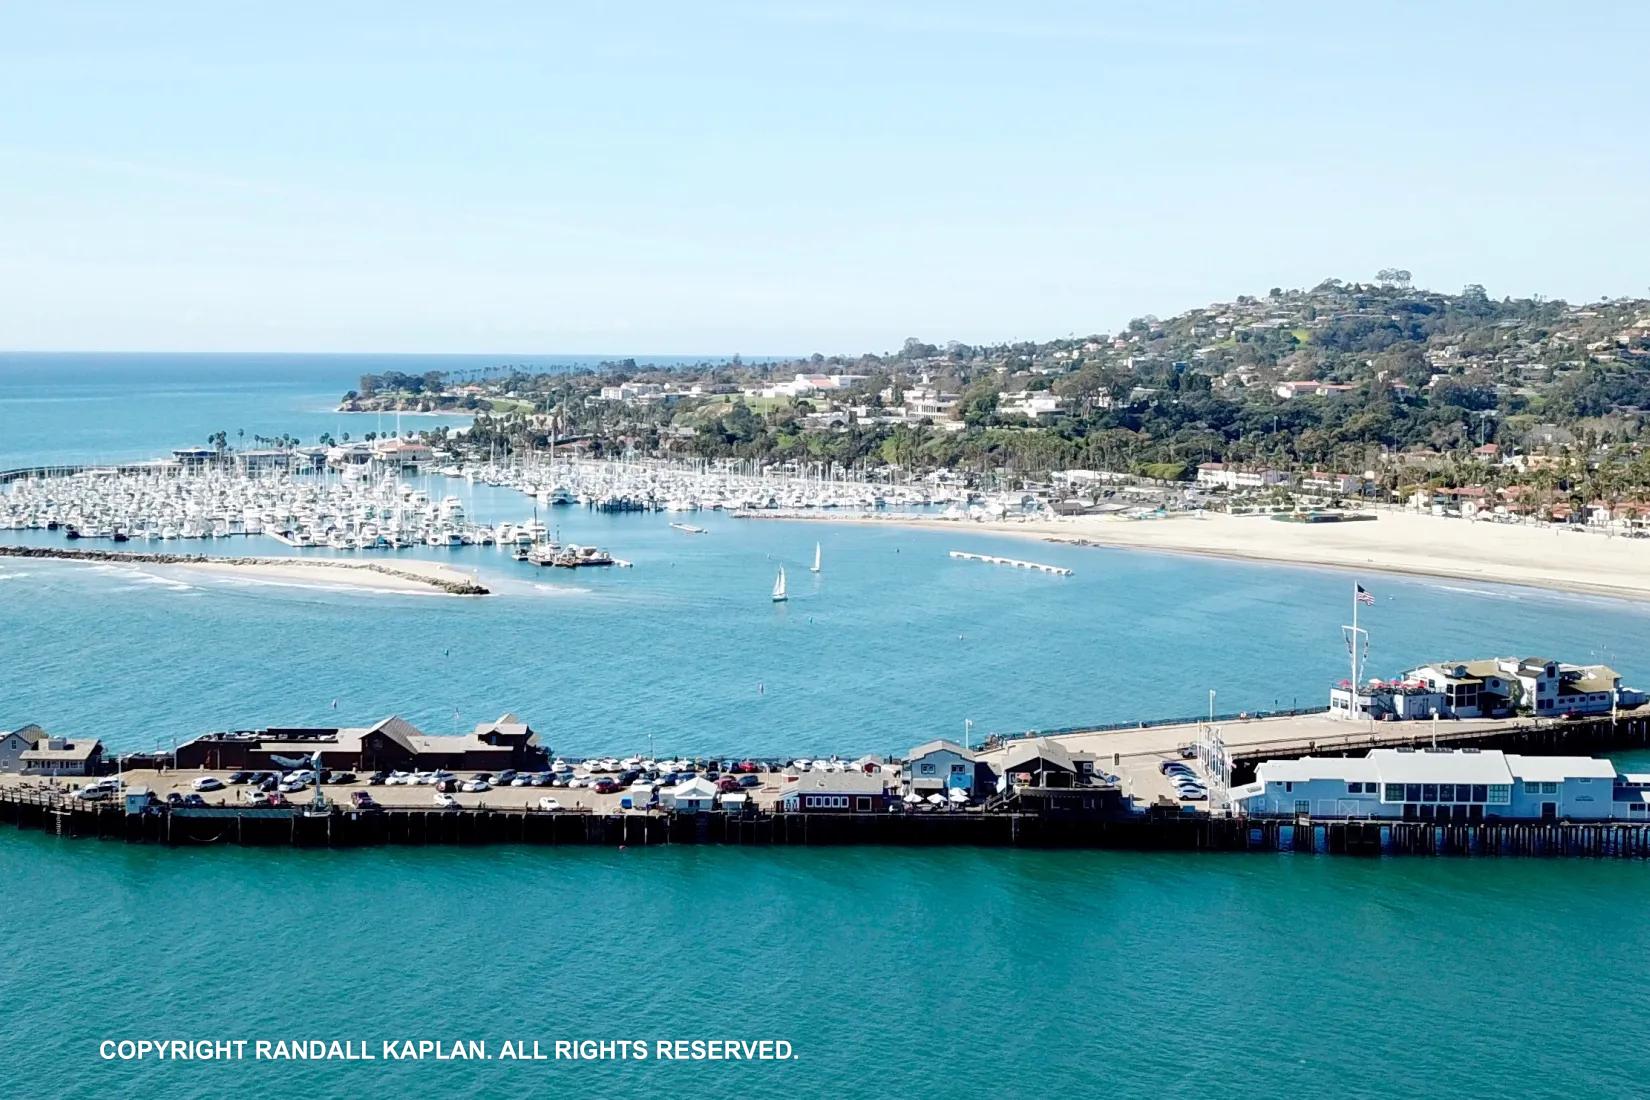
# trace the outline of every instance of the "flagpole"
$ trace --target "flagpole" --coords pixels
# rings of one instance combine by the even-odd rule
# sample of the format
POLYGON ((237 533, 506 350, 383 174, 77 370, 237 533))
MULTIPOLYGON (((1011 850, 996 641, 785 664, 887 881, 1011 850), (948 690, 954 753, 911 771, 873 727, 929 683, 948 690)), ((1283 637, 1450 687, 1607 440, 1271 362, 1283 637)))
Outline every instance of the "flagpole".
POLYGON ((1351 638, 1350 636, 1351 675, 1353 691, 1353 700, 1355 705, 1359 676, 1357 651, 1358 641, 1358 585, 1355 581, 1352 611, 1351 638))

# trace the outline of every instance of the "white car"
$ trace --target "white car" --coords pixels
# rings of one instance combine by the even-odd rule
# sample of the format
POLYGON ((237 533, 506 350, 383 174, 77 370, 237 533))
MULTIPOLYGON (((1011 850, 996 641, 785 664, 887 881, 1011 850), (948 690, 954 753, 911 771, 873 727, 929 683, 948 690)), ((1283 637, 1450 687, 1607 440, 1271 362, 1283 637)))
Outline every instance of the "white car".
POLYGON ((459 803, 452 795, 437 791, 434 796, 434 805, 440 808, 446 809, 459 808, 459 803))
POLYGON ((559 811, 561 808, 560 804, 555 798, 549 797, 542 797, 538 799, 538 809, 542 811, 559 811))
POLYGON ((210 792, 224 789, 224 783, 216 777, 210 776, 203 776, 193 780, 191 786, 193 791, 200 792, 210 792))
POLYGON ((488 781, 481 779, 470 779, 460 784, 459 789, 464 792, 475 793, 485 792, 491 789, 491 785, 488 781))

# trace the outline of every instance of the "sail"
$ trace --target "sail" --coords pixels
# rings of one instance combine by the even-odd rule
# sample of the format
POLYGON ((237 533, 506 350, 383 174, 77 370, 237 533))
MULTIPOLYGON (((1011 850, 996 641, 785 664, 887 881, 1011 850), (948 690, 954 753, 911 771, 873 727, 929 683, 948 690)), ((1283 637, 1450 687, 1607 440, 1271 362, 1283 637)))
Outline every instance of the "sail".
POLYGON ((773 589, 772 595, 773 601, 782 601, 786 600, 786 580, 783 568, 780 566, 773 589))
POLYGON ((821 547, 820 543, 816 542, 814 559, 811 571, 817 573, 821 571, 821 547))

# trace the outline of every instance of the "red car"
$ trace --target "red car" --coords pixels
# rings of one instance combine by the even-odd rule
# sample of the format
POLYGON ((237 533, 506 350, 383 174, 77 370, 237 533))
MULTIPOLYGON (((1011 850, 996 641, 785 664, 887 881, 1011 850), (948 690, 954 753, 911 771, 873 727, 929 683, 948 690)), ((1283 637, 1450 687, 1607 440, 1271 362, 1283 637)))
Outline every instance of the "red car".
POLYGON ((615 792, 620 789, 618 784, 610 778, 603 778, 595 783, 592 789, 596 794, 607 794, 615 792))
POLYGON ((732 776, 722 778, 717 785, 718 791, 726 793, 740 790, 742 786, 738 779, 732 776))

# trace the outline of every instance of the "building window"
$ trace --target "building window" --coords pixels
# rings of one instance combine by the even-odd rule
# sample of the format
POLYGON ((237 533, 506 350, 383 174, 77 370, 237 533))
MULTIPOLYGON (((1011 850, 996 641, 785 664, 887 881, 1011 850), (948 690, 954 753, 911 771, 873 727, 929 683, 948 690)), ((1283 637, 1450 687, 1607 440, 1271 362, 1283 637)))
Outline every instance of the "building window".
POLYGON ((1420 802, 1422 793, 1422 785, 1411 783, 1405 785, 1405 800, 1409 802, 1420 802))
POLYGON ((925 762, 920 765, 921 772, 926 775, 933 774, 935 770, 935 765, 930 762, 925 762))
POLYGON ((1437 784, 1422 784, 1422 796, 1421 801, 1430 803, 1438 801, 1438 791, 1437 784))
POLYGON ((1405 790, 1404 785, 1400 784, 1389 783, 1385 785, 1385 792, 1382 800, 1389 802, 1400 802, 1404 800, 1405 790))
POLYGON ((1488 795, 1487 800, 1488 804, 1503 805, 1510 803, 1510 785, 1504 784, 1488 785, 1488 795))
POLYGON ((1296 800, 1294 804, 1296 815, 1310 815, 1310 800, 1296 800))
POLYGON ((1455 784, 1439 784, 1438 800, 1441 802, 1455 802, 1455 784))
POLYGON ((861 811, 869 811, 871 808, 871 798, 864 796, 857 798, 857 809, 861 811))
POLYGON ((956 775, 965 774, 967 770, 967 765, 959 763, 951 765, 951 774, 956 775))
POLYGON ((1487 800, 1488 790, 1488 785, 1476 784, 1471 787, 1471 801, 1477 803, 1482 803, 1487 800))

